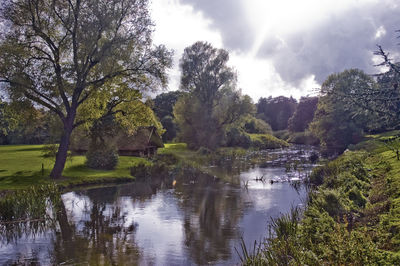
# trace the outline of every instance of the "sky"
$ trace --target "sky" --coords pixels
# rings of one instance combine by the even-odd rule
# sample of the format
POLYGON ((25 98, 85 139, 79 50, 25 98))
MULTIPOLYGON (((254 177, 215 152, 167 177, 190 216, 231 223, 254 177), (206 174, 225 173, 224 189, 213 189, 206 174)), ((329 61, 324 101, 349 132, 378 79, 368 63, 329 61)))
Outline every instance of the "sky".
POLYGON ((395 58, 399 50, 396 30, 400 30, 400 0, 152 0, 150 8, 155 27, 153 38, 155 44, 163 44, 174 51, 174 66, 169 72, 169 90, 178 90, 180 76, 179 61, 185 48, 198 41, 210 42, 214 47, 226 49, 230 54, 229 65, 235 68, 238 74, 238 85, 244 94, 249 94, 255 102, 261 97, 285 95, 297 98, 313 94, 330 74, 337 73, 350 68, 360 68, 370 75, 380 71, 375 66, 381 59, 373 54, 379 44, 395 58))

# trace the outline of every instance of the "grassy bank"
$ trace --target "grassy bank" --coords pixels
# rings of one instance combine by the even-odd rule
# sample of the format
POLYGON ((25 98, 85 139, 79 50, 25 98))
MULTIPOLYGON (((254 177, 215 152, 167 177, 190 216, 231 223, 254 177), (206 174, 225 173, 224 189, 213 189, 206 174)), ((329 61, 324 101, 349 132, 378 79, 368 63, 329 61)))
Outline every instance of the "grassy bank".
POLYGON ((267 238, 258 251, 243 258, 244 264, 287 265, 400 265, 400 162, 396 158, 396 154, 381 144, 381 140, 399 133, 391 132, 385 134, 370 136, 364 142, 352 147, 353 151, 346 152, 338 158, 321 167, 315 169, 309 179, 312 190, 309 195, 306 208, 302 214, 296 209, 292 213, 272 221, 271 227, 272 237, 267 238))
MULTIPOLYGON (((0 190, 9 190, 26 188, 33 185, 46 184, 53 181, 49 177, 49 175, 54 163, 54 159, 43 158, 43 145, 5 145, 0 147, 0 190)), ((149 159, 125 156, 120 156, 118 166, 113 170, 96 170, 88 168, 85 164, 86 159, 85 156, 74 156, 67 160, 62 179, 56 181, 56 183, 63 187, 118 182, 134 181, 134 178, 131 174, 131 167, 141 164, 149 164, 149 159)), ((246 155, 246 150, 239 148, 221 148, 216 151, 210 151, 206 149, 201 149, 198 151, 189 150, 184 143, 165 144, 165 147, 158 151, 159 154, 177 158, 177 163, 188 165, 207 173, 211 170, 207 166, 211 164, 215 165, 224 160, 240 157, 246 155)), ((254 148, 277 148, 289 146, 286 142, 269 135, 254 135, 250 136, 257 145, 254 148)))
MULTIPOLYGON (((51 182, 49 175, 54 163, 52 159, 43 158, 42 154, 43 145, 8 145, 4 146, 0 146, 0 190, 15 189, 25 188, 33 185, 44 184, 51 182), (43 164, 44 170, 42 173, 42 165, 43 164)), ((130 174, 130 167, 147 160, 143 158, 120 156, 117 168, 111 171, 91 169, 85 166, 85 156, 74 156, 67 160, 65 169, 63 173, 63 178, 56 182, 62 186, 70 186, 84 184, 92 184, 106 182, 118 182, 131 180, 135 180, 130 174)))

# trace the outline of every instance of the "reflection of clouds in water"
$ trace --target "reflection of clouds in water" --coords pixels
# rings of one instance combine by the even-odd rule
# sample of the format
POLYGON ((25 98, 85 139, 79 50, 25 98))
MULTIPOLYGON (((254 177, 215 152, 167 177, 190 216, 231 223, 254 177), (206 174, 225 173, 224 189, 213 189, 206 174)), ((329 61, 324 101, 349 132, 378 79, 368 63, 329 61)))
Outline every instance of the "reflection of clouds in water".
MULTIPOLYGON (((249 180, 248 189, 242 189, 243 198, 247 201, 247 206, 250 206, 250 209, 246 210, 240 222, 239 226, 241 229, 243 238, 247 247, 252 248, 256 240, 259 244, 268 233, 268 227, 271 217, 278 218, 281 214, 289 212, 292 207, 301 206, 303 198, 305 198, 306 192, 304 188, 300 188, 298 192, 291 186, 289 182, 276 182, 271 185, 270 180, 276 180, 280 175, 286 175, 284 168, 269 168, 265 169, 255 168, 241 174, 242 180, 249 180), (265 182, 253 180, 255 176, 262 176, 264 173, 265 182)), ((236 248, 240 248, 239 244, 236 242, 236 248)))
MULTIPOLYGON (((142 251, 144 255, 143 259, 145 264, 153 264, 160 265, 168 261, 172 263, 171 258, 184 258, 181 245, 184 238, 182 224, 182 216, 178 208, 177 200, 170 191, 164 191, 154 196, 143 205, 143 203, 137 202, 128 197, 123 197, 123 205, 128 214, 127 219, 127 224, 134 222, 139 225, 135 234, 135 241, 142 251)), ((176 263, 180 264, 182 261, 176 263)))
POLYGON ((61 197, 64 203, 66 210, 68 214, 68 220, 74 224, 77 230, 80 231, 84 229, 84 223, 91 220, 90 214, 92 206, 92 203, 88 196, 83 195, 75 192, 69 192, 62 195, 61 197))
MULTIPOLYGON (((285 168, 254 168, 241 173, 235 172, 235 178, 240 179, 242 183, 238 186, 239 181, 228 184, 220 179, 199 176, 195 183, 178 180, 174 189, 165 189, 165 179, 158 182, 155 178, 148 182, 128 184, 119 186, 64 193, 62 197, 72 230, 72 240, 63 242, 59 235, 54 244, 51 240, 45 240, 43 246, 47 251, 47 255, 65 257, 75 262, 85 262, 88 256, 125 260, 134 260, 138 263, 161 265, 170 264, 179 265, 215 263, 231 265, 239 262, 234 247, 239 247, 241 233, 250 247, 254 241, 266 236, 268 223, 271 217, 275 217, 290 210, 290 207, 300 204, 300 197, 306 194, 301 188, 299 195, 288 182, 279 182, 271 184, 270 180, 279 179, 282 175, 286 175, 285 168), (71 250, 63 250, 67 242, 71 244, 71 250), (265 182, 253 180, 264 175, 265 182), (244 181, 249 181, 247 190, 242 186, 244 181), (133 223, 134 229, 129 229, 133 223)), ((30 240, 27 248, 22 246, 12 247, 7 250, 0 248, 0 254, 12 254, 8 257, 17 257, 19 248, 21 254, 32 254, 38 246, 31 243, 39 240, 30 240)), ((40 255, 46 263, 46 252, 42 249, 40 255)), ((283 154, 282 150, 272 154, 283 154)), ((54 260, 59 263, 64 261, 54 260)))
POLYGON ((17 245, 12 242, 7 244, 0 243, 0 265, 29 265, 29 262, 32 262, 32 265, 39 261, 44 265, 51 265, 51 259, 48 254, 48 251, 53 234, 48 232, 44 234, 39 234, 35 239, 29 238, 23 238, 18 240, 17 245))

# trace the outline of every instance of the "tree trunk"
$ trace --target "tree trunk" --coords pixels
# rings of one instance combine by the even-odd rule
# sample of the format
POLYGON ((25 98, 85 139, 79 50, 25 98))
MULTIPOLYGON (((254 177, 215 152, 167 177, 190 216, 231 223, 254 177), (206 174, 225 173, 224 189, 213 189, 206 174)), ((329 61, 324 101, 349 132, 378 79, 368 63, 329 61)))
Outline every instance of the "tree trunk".
POLYGON ((62 136, 60 142, 56 157, 55 163, 50 175, 52 179, 56 179, 61 178, 65 165, 67 157, 70 139, 71 134, 73 129, 73 125, 75 118, 75 112, 71 112, 74 114, 69 115, 65 121, 64 124, 64 131, 62 136))
POLYGON ((63 202, 62 198, 60 198, 59 209, 57 212, 57 220, 59 224, 61 232, 62 239, 65 241, 71 241, 72 239, 73 231, 70 224, 69 225, 67 213, 64 202, 63 202))

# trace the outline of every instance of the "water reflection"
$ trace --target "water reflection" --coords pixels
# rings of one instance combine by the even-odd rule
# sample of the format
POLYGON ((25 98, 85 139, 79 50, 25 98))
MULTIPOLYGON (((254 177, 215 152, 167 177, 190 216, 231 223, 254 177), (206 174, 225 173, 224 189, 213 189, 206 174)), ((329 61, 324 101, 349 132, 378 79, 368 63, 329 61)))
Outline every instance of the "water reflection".
MULTIPOLYGON (((269 219, 288 211, 292 205, 298 205, 306 192, 302 189, 296 191, 289 183, 279 181, 288 179, 288 174, 285 167, 252 167, 247 163, 240 162, 242 166, 231 165, 230 180, 208 176, 157 178, 131 184, 70 192, 62 195, 62 204, 57 216, 57 226, 49 228, 35 238, 28 235, 20 237, 17 241, 0 246, 0 264, 27 263, 48 265, 53 264, 132 265, 152 265, 231 264, 239 262, 234 248, 238 246, 242 235, 249 246, 266 234, 269 219), (255 180, 262 175, 264 181, 255 180)), ((229 174, 227 170, 215 167, 217 171, 229 174)), ((272 155, 277 160, 281 156, 289 156, 281 152, 279 156, 272 155)))

